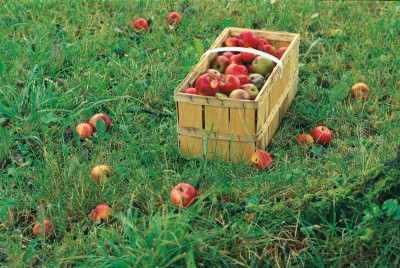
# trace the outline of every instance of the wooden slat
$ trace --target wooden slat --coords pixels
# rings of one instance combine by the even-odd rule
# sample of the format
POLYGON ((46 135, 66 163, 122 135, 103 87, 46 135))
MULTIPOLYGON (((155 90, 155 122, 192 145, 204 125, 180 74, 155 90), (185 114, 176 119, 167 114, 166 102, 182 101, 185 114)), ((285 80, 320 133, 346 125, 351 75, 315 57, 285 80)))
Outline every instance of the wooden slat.
POLYGON ((258 104, 256 101, 252 100, 244 100, 230 99, 228 98, 222 99, 211 96, 204 96, 189 94, 181 93, 179 92, 174 95, 174 100, 176 101, 196 104, 199 105, 205 105, 210 106, 223 107, 253 109, 253 110, 257 109, 258 104))
POLYGON ((282 47, 287 47, 289 46, 291 42, 283 41, 279 41, 278 39, 275 43, 275 50, 277 50, 282 47))
POLYGON ((213 158, 217 156, 221 157, 229 162, 230 159, 229 140, 221 140, 217 138, 212 138, 208 135, 207 130, 215 132, 221 133, 229 133, 229 108, 225 107, 221 107, 205 106, 205 128, 206 132, 205 136, 205 140, 207 147, 207 158, 213 158))
POLYGON ((255 150, 253 143, 249 142, 234 142, 232 143, 231 152, 231 161, 236 162, 236 163, 242 161, 246 163, 249 162, 250 159, 255 150))
POLYGON ((259 101, 259 106, 257 110, 257 132, 259 132, 262 128, 269 114, 270 109, 269 106, 269 92, 268 92, 263 99, 259 101))
MULTIPOLYGON (((207 135, 209 138, 222 140, 231 141, 229 140, 236 141, 240 141, 247 142, 258 141, 258 135, 254 134, 248 135, 250 134, 237 134, 233 133, 213 132, 209 133, 208 131, 207 135)), ((178 133, 195 137, 203 137, 206 135, 203 129, 202 129, 187 127, 178 126, 177 129, 178 133)))
POLYGON ((230 159, 230 141, 215 139, 211 139, 211 138, 207 140, 206 139, 207 151, 207 158, 213 159, 217 157, 221 158, 227 161, 231 160, 230 159))
POLYGON ((187 136, 189 135, 180 134, 179 139, 179 143, 181 150, 181 152, 182 156, 187 157, 199 157, 203 155, 203 138, 195 137, 187 136))
POLYGON ((185 127, 202 128, 202 107, 201 105, 189 104, 191 103, 178 102, 178 125, 181 126, 185 127))
POLYGON ((255 134, 255 110, 241 109, 230 108, 230 132, 236 134, 255 134))
POLYGON ((297 92, 298 83, 298 79, 297 72, 294 78, 294 80, 290 86, 290 90, 288 94, 288 105, 289 107, 292 102, 297 92))

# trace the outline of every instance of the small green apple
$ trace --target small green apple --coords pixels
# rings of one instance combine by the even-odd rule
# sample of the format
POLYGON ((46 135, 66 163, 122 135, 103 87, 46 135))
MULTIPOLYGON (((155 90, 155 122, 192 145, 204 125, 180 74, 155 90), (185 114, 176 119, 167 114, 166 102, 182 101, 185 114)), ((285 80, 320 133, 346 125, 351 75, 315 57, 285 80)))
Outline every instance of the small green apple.
POLYGON ((216 93, 215 96, 216 97, 221 99, 222 98, 229 98, 226 94, 220 93, 216 93))

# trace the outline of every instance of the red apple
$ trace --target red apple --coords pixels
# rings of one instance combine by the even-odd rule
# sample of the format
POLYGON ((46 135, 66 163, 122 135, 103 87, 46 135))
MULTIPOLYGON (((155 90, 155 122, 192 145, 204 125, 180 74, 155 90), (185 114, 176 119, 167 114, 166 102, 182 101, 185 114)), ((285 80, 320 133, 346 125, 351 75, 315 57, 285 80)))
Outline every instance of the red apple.
POLYGON ((220 72, 221 73, 223 73, 229 64, 228 62, 228 58, 227 58, 224 56, 220 55, 216 57, 211 61, 210 66, 211 69, 214 69, 220 72))
POLYGON ((236 37, 231 37, 225 40, 225 46, 228 47, 236 47, 238 43, 238 38, 236 37))
POLYGON ((225 94, 228 95, 234 90, 237 89, 239 89, 241 85, 239 78, 233 75, 227 75, 223 77, 222 77, 220 81, 219 82, 219 88, 220 92, 225 94))
MULTIPOLYGON (((45 236, 46 237, 48 237, 50 234, 52 230, 52 222, 46 219, 44 220, 45 236)), ((39 236, 43 231, 43 227, 39 227, 39 222, 36 222, 36 223, 33 228, 33 233, 35 237, 39 236)))
POLYGON ((215 75, 208 73, 204 74, 203 74, 198 77, 195 83, 195 87, 199 95, 208 96, 213 96, 218 92, 219 86, 218 88, 219 83, 218 79, 215 75))
POLYGON ((238 65, 242 64, 242 61, 241 54, 236 54, 232 56, 228 59, 228 61, 229 65, 234 63, 236 64, 240 64, 238 65))
POLYGON ((300 135, 299 135, 296 141, 297 145, 301 146, 302 147, 312 147, 314 143, 314 140, 312 136, 307 134, 302 134, 300 135))
POLYGON ((191 206, 197 201, 198 197, 198 195, 196 189, 191 185, 187 183, 180 183, 173 187, 173 188, 170 193, 172 202, 177 207, 181 206, 185 208, 187 208, 191 206))
POLYGON ((246 67, 244 65, 240 65, 233 63, 234 64, 230 64, 225 70, 225 74, 227 75, 228 74, 236 75, 237 76, 243 74, 248 75, 248 71, 246 67))
POLYGON ((254 152, 251 158, 251 163, 254 165, 259 166, 257 167, 261 170, 263 170, 271 166, 272 166, 273 162, 272 158, 270 154, 263 150, 257 150, 259 151, 254 152))
POLYGON ((180 25, 182 21, 182 17, 180 13, 176 12, 171 12, 167 17, 167 21, 169 25, 174 26, 180 25))
POLYGON ((239 78, 240 82, 241 85, 245 84, 252 83, 252 80, 249 75, 241 74, 236 76, 239 78))
POLYGON ((246 100, 250 100, 250 93, 243 89, 235 89, 230 93, 229 98, 234 99, 246 100))
POLYGON ((106 222, 110 220, 112 215, 112 211, 110 207, 108 205, 104 204, 99 204, 93 211, 92 209, 91 215, 94 221, 99 222, 97 221, 101 221, 106 222))
POLYGON ((276 52, 276 57, 279 59, 281 59, 285 52, 286 52, 287 48, 288 47, 283 47, 279 48, 276 52))
POLYGON ((248 69, 248 73, 254 73, 255 72, 253 67, 251 63, 249 64, 247 64, 246 67, 248 69))
POLYGON ((208 69, 204 72, 207 73, 209 73, 214 75, 218 78, 216 79, 221 79, 222 75, 220 72, 214 69, 208 69))
POLYGON ((107 177, 114 171, 107 165, 103 164, 93 167, 92 169, 90 173, 90 174, 92 178, 95 183, 105 183, 107 179, 107 177))
POLYGON ((245 52, 241 52, 241 57, 243 62, 246 63, 252 63, 253 60, 257 57, 259 56, 256 54, 245 52))
POLYGON ((103 120, 105 123, 106 131, 108 131, 110 127, 112 120, 108 115, 101 113, 100 113, 91 117, 90 121, 89 119, 89 124, 92 126, 93 130, 93 132, 95 132, 97 131, 96 126, 98 118, 99 119, 103 120))
POLYGON ((256 49, 261 51, 263 49, 264 45, 273 45, 272 42, 264 38, 259 38, 258 43, 256 49))
POLYGON ((262 50, 262 51, 267 53, 273 56, 275 56, 275 50, 273 46, 269 45, 264 45, 263 49, 262 50))
POLYGON ((138 19, 132 23, 132 27, 135 29, 141 31, 139 30, 144 30, 146 31, 148 29, 149 25, 146 19, 142 18, 140 18, 138 19))
POLYGON ((91 125, 87 123, 81 123, 76 126, 76 131, 79 135, 81 138, 85 138, 90 137, 93 133, 93 129, 91 125))
POLYGON ((195 88, 191 87, 192 88, 188 88, 184 90, 184 93, 188 94, 192 94, 197 95, 197 90, 195 88))
POLYGON ((351 97, 354 99, 358 98, 364 100, 366 100, 369 96, 369 89, 366 84, 362 83, 356 83, 351 89, 351 97))
POLYGON ((330 129, 324 126, 318 126, 314 128, 311 135, 314 140, 319 144, 323 145, 328 144, 332 137, 332 133, 331 133, 330 129))
POLYGON ((258 43, 258 38, 254 32, 249 30, 245 30, 239 35, 238 40, 238 45, 241 47, 249 47, 256 48, 258 43))
POLYGON ((235 52, 230 51, 226 51, 221 54, 221 55, 225 57, 229 60, 230 57, 236 54, 233 53, 235 52))
POLYGON ((240 88, 245 90, 249 93, 250 97, 251 100, 255 100, 259 93, 259 91, 257 87, 253 84, 251 83, 247 83, 249 84, 242 84, 240 88))

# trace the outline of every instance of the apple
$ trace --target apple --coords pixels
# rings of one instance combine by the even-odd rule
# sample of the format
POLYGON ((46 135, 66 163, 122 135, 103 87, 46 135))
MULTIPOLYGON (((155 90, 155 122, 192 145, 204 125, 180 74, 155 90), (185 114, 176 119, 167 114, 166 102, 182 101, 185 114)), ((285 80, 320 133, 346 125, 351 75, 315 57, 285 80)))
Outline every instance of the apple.
POLYGON ((99 204, 101 205, 96 206, 96 208, 92 210, 91 215, 94 221, 100 223, 101 221, 106 222, 110 220, 112 215, 112 211, 110 207, 108 205, 104 204, 99 204))
POLYGON ((229 98, 228 95, 218 92, 215 94, 215 97, 220 99, 223 98, 229 98))
POLYGON ((227 58, 224 56, 220 55, 216 57, 211 61, 210 66, 211 69, 214 69, 220 72, 221 73, 223 73, 229 64, 228 62, 228 58, 227 58))
POLYGON ((171 12, 167 17, 167 21, 169 25, 173 26, 177 26, 181 24, 182 20, 182 17, 180 13, 176 12, 171 12))
POLYGON ((252 79, 252 83, 259 89, 257 90, 261 90, 265 83, 265 79, 263 78, 254 78, 256 79, 252 79))
POLYGON ((256 49, 261 51, 262 50, 263 50, 264 45, 272 45, 272 42, 264 38, 259 38, 258 43, 256 49))
MULTIPOLYGON (((46 237, 47 237, 51 234, 52 228, 52 222, 46 219, 44 220, 45 236, 46 237)), ((39 227, 39 222, 36 222, 36 223, 33 228, 33 233, 35 237, 39 236, 43 231, 43 226, 39 227)))
POLYGON ((97 165, 94 167, 92 169, 90 173, 90 174, 92 178, 95 183, 105 183, 107 179, 108 175, 109 177, 111 173, 112 175, 113 170, 107 165, 103 164, 99 165, 97 165))
POLYGON ((297 145, 301 146, 302 147, 312 147, 314 143, 314 140, 312 136, 307 134, 300 134, 297 139, 296 141, 297 145))
POLYGON ((246 100, 250 100, 250 93, 243 89, 235 89, 230 93, 229 98, 234 99, 246 100))
POLYGON ((257 150, 256 153, 255 151, 251 157, 251 163, 254 165, 259 166, 257 167, 261 170, 263 170, 272 166, 273 162, 272 158, 270 154, 264 150, 257 150))
POLYGON ((195 83, 195 87, 199 95, 208 96, 213 96, 218 92, 219 86, 218 88, 219 83, 218 79, 215 75, 208 73, 204 74, 203 74, 198 77, 195 83))
POLYGON ((275 66, 275 63, 271 60, 261 56, 258 56, 252 63, 254 71, 264 76, 265 76, 271 73, 273 70, 275 66))
POLYGON ((288 47, 283 47, 279 48, 276 52, 276 57, 279 59, 281 59, 285 52, 286 52, 287 48, 288 47))
POLYGON ((237 75, 235 76, 243 74, 248 75, 248 71, 246 67, 244 65, 240 65, 233 63, 232 62, 225 70, 225 74, 228 75, 228 74, 237 75))
POLYGON ((214 69, 208 69, 204 72, 207 73, 213 74, 218 78, 216 79, 220 79, 222 78, 222 74, 218 71, 214 69))
POLYGON ((245 65, 248 70, 248 73, 254 73, 254 71, 253 67, 251 63, 250 63, 246 65, 245 65))
POLYGON ((275 56, 275 50, 273 46, 269 45, 264 45, 262 51, 267 53, 273 56, 275 56))
POLYGON ((238 89, 239 89, 241 85, 240 80, 239 78, 233 75, 227 75, 223 77, 222 77, 220 81, 219 82, 219 91, 224 94, 229 95, 233 90, 238 89))
POLYGON ((332 137, 332 133, 331 133, 330 129, 324 126, 318 126, 314 128, 311 135, 314 140, 319 144, 323 145, 328 144, 332 137))
POLYGON ((362 83, 356 83, 351 89, 351 96, 353 99, 357 99, 358 98, 364 100, 366 100, 369 96, 369 89, 366 84, 362 83))
POLYGON ((225 46, 228 47, 237 47, 238 43, 238 38, 236 37, 231 37, 225 40, 225 46))
POLYGON ((241 85, 245 84, 252 83, 252 78, 251 80, 250 76, 243 74, 237 75, 238 79, 239 77, 240 83, 241 85))
POLYGON ((249 47, 256 48, 258 43, 258 38, 254 32, 249 30, 245 30, 239 35, 238 40, 238 45, 241 47, 249 47))
POLYGON ((240 88, 245 90, 249 93, 250 97, 251 100, 255 100, 258 94, 259 94, 259 90, 258 89, 254 84, 250 83, 249 84, 245 84, 241 85, 241 87, 240 88))
POLYGON ((246 63, 252 63, 255 58, 259 56, 256 54, 245 52, 241 52, 241 57, 243 62, 246 63))
POLYGON ((256 79, 257 78, 265 79, 263 75, 257 73, 253 73, 249 75, 252 80, 256 79))
POLYGON ((240 64, 244 63, 242 61, 241 54, 236 54, 232 56, 228 59, 228 63, 229 65, 234 63, 236 64, 240 64))
POLYGON ((87 123, 81 123, 76 126, 76 131, 79 135, 81 138, 85 138, 90 137, 93 133, 93 129, 91 125, 87 123))
POLYGON ((172 189, 170 193, 172 202, 177 207, 181 206, 185 208, 187 208, 191 206, 196 202, 198 198, 198 194, 195 188, 191 185, 187 183, 180 183, 175 186, 172 189))
POLYGON ((112 120, 108 115, 101 113, 100 113, 91 117, 90 121, 89 119, 89 124, 92 126, 93 130, 93 132, 95 132, 97 131, 96 126, 98 118, 99 119, 103 120, 105 123, 106 131, 108 131, 110 127, 112 120))
POLYGON ((230 57, 235 55, 234 52, 230 51, 226 51, 224 52, 220 55, 224 56, 229 60, 230 57))
POLYGON ((143 18, 140 18, 138 19, 132 23, 132 27, 137 30, 140 31, 140 30, 144 30, 146 31, 148 29, 149 25, 147 20, 143 18))
POLYGON ((189 94, 193 94, 197 95, 197 90, 195 88, 191 87, 192 88, 188 88, 184 90, 184 93, 189 94))

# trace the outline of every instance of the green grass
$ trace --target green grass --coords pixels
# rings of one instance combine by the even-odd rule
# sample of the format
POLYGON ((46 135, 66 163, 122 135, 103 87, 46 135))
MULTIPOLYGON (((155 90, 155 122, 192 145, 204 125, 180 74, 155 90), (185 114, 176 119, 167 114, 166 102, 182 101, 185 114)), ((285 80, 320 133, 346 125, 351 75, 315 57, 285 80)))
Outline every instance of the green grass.
POLYGON ((399 266, 399 222, 383 216, 373 221, 363 222, 364 211, 355 211, 353 219, 322 220, 314 230, 294 214, 297 224, 287 224, 291 219, 279 218, 263 219, 233 208, 234 205, 265 204, 277 197, 281 199, 288 193, 300 198, 308 193, 317 193, 334 187, 333 177, 360 173, 395 156, 400 139, 400 51, 400 4, 395 2, 309 1, 207 1, 70 1, 3 1, 0 6, 0 175, 0 265, 12 267, 43 265, 48 267, 59 266, 161 267, 166 266, 307 266, 399 266), (299 92, 266 150, 272 154, 275 164, 271 170, 261 171, 241 163, 182 158, 177 147, 176 114, 173 91, 201 57, 196 52, 195 37, 208 48, 223 29, 232 23, 238 27, 301 33, 299 81, 299 92), (82 142, 62 135, 68 129, 100 112, 108 114, 114 119, 111 130, 82 142), (202 197, 199 203, 187 210, 175 209, 170 202, 169 191, 176 183, 184 181, 195 185, 202 197), (327 148, 317 147, 307 152, 294 143, 300 133, 309 133, 318 124, 324 124, 334 131, 334 140, 327 148), (349 88, 356 82, 365 82, 372 91, 366 103, 351 100, 335 101, 330 96, 335 85, 343 83, 349 88), (55 234, 50 239, 34 238, 32 228, 38 217, 40 203, 45 207, 45 214, 53 223, 55 234), (95 226, 90 217, 91 210, 100 203, 108 203, 116 214, 111 222, 95 226), (93 165, 109 164, 116 172, 103 187, 93 183, 89 173, 93 165), (128 25, 139 17, 151 19, 150 31, 137 35, 128 25), (178 10, 185 19, 180 28, 172 29, 166 24, 167 13, 178 10), (138 111, 134 107, 143 107, 168 116, 157 116, 138 111), (343 29, 345 37, 331 37, 334 29, 343 29))

